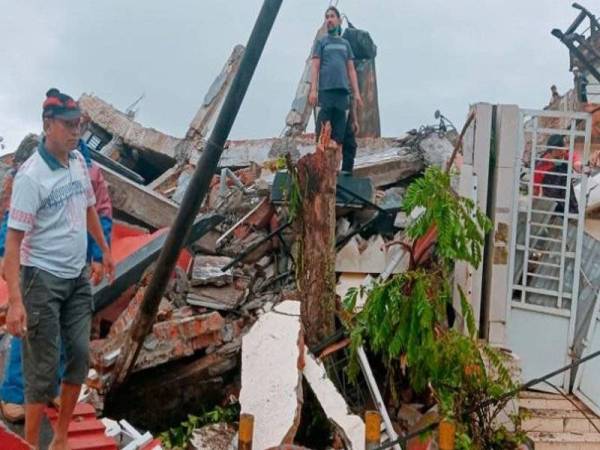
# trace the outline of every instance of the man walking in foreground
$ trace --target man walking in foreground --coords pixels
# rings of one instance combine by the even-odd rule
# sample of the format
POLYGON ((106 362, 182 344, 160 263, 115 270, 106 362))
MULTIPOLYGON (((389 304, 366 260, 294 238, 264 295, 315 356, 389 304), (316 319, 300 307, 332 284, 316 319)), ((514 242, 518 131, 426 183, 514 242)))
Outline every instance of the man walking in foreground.
MULTIPOLYGON (((23 421, 25 417, 24 398, 24 387, 22 365, 22 340, 15 336, 11 341, 10 346, 4 362, 4 377, 0 386, 0 410, 6 421, 13 423, 23 421)), ((92 162, 89 147, 80 139, 78 147, 86 162, 96 201, 95 208, 99 216, 105 238, 109 246, 112 227, 112 207, 107 184, 98 165, 92 162)), ((29 135, 24 140, 17 151, 11 172, 5 176, 3 192, 12 192, 12 184, 19 167, 36 151, 40 140, 34 135, 29 135)), ((93 285, 99 284, 103 277, 102 252, 94 240, 88 234, 87 253, 87 261, 90 265, 91 281, 93 285)), ((0 225, 0 278, 2 271, 3 259, 5 251, 5 242, 10 205, 10 194, 8 194, 8 200, 4 199, 0 207, 5 212, 0 225)), ((60 373, 64 372, 64 360, 61 355, 60 373)), ((56 398, 52 403, 58 408, 59 402, 56 398)), ((85 114, 80 121, 83 128, 85 114)), ((59 380, 57 380, 56 387, 58 393, 59 380)))
POLYGON ((309 103, 313 106, 319 105, 316 127, 317 140, 319 138, 322 126, 326 122, 330 122, 332 129, 332 140, 339 145, 343 143, 350 104, 350 93, 352 92, 354 101, 358 107, 362 107, 363 101, 359 91, 353 53, 349 42, 341 36, 341 16, 337 8, 332 6, 326 10, 325 18, 328 34, 317 41, 314 47, 312 57, 311 85, 309 97, 309 103))
POLYGON ((98 244, 103 254, 103 267, 111 280, 114 275, 114 267, 96 210, 94 195, 84 157, 75 149, 78 143, 81 112, 77 104, 72 98, 51 88, 43 105, 43 119, 45 135, 36 152, 21 167, 14 181, 9 217, 4 268, 9 294, 9 307, 6 320, 9 333, 23 338, 23 361, 26 406, 25 439, 37 449, 41 421, 45 405, 53 398, 59 362, 61 338, 64 346, 66 363, 61 388, 59 418, 50 450, 67 450, 67 429, 89 366, 89 339, 92 309, 92 298, 88 271, 86 267, 87 230, 98 244))

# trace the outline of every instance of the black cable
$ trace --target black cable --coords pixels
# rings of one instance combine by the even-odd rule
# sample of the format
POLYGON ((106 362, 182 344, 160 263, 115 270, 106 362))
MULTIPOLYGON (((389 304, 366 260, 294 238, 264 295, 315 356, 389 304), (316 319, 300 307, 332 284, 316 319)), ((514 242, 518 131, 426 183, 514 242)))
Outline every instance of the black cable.
MULTIPOLYGON (((600 356, 600 351, 597 351, 577 361, 573 361, 572 363, 538 378, 533 379, 506 393, 496 399, 488 399, 464 414, 467 416, 480 409, 502 401, 515 396, 520 392, 541 383, 543 383, 557 375, 574 368, 599 356, 600 356)), ((417 437, 439 425, 440 421, 438 420, 429 425, 406 435, 377 447, 375 450, 382 450, 393 447, 394 445, 399 444, 404 447, 410 439, 417 437)))
POLYGON ((585 418, 598 433, 600 433, 600 429, 594 422, 591 417, 587 414, 585 410, 579 406, 576 402, 563 392, 555 385, 549 381, 544 382, 551 387, 556 390, 556 392, 573 405, 585 418))

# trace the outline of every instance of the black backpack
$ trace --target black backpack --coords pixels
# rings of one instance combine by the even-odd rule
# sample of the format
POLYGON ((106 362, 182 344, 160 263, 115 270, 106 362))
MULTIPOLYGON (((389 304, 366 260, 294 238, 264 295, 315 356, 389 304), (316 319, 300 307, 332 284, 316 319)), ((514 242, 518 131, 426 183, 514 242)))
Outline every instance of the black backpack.
POLYGON ((377 47, 374 43, 369 33, 369 32, 355 28, 349 21, 348 26, 345 30, 342 37, 348 41, 351 47, 356 60, 374 59, 377 54, 377 47))

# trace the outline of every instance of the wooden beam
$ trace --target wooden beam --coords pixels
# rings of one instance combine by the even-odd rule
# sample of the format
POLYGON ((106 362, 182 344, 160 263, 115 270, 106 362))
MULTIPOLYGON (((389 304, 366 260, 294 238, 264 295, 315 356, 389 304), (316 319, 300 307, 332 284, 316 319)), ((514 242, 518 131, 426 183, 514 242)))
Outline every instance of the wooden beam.
POLYGON ((366 138, 377 138, 381 136, 380 114, 379 109, 378 92, 375 59, 368 60, 356 60, 355 63, 359 87, 360 92, 364 102, 364 106, 358 109, 358 122, 360 126, 357 137, 366 138))
POLYGON ((315 153, 302 157, 297 164, 300 189, 302 193, 302 212, 298 215, 301 256, 297 276, 302 300, 301 313, 306 342, 310 346, 318 345, 334 332, 335 288, 336 283, 335 264, 336 257, 335 246, 335 237, 336 219, 335 214, 337 169, 341 159, 341 149, 330 140, 331 126, 327 123, 323 130, 315 153))
POLYGON ((178 205, 153 191, 124 177, 112 170, 104 166, 100 166, 103 174, 109 186, 109 191, 114 208, 123 212, 148 225, 156 229, 170 226, 173 222, 178 209, 178 205))

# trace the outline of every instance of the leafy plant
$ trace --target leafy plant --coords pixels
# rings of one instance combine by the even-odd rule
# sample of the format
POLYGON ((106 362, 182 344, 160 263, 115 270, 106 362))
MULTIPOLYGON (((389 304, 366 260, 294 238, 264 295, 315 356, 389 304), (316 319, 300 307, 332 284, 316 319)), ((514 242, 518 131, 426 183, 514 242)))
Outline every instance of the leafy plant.
MULTIPOLYGON (((363 289, 351 289, 344 300, 345 318, 351 336, 351 351, 355 357, 358 347, 367 344, 373 352, 381 356, 388 370, 388 384, 394 387, 397 370, 408 378, 410 387, 417 393, 430 392, 438 403, 441 415, 457 422, 457 449, 513 449, 523 438, 522 434, 508 432, 504 426, 498 424, 497 418, 509 400, 502 397, 504 393, 512 390, 514 385, 502 353, 478 341, 476 323, 468 301, 460 289, 462 315, 466 326, 465 334, 448 327, 447 308, 452 299, 451 269, 455 261, 464 261, 475 267, 481 264, 485 235, 491 228, 491 223, 472 201, 454 194, 450 185, 450 175, 432 167, 426 171, 423 178, 409 185, 404 205, 409 214, 418 207, 423 211, 407 230, 407 236, 413 240, 412 244, 402 243, 411 258, 408 270, 385 281, 375 282, 367 292, 363 289), (434 232, 436 236, 434 257, 426 259, 424 255, 425 236, 431 237, 434 232), (355 315, 354 310, 358 295, 367 295, 367 301, 362 311, 355 315), (486 407, 483 402, 489 399, 496 400, 486 407)), ((354 356, 348 368, 352 377, 358 372, 358 366, 354 356)))
POLYGON ((189 415, 186 421, 182 422, 179 426, 171 428, 160 434, 160 439, 165 448, 178 450, 186 448, 193 434, 194 430, 203 426, 210 424, 225 422, 230 423, 235 422, 239 416, 239 404, 234 404, 223 407, 218 406, 211 410, 202 412, 199 416, 193 415, 189 415))
POLYGON ((292 222, 297 217, 301 210, 302 206, 302 192, 300 186, 298 170, 292 161, 289 152, 283 158, 283 162, 289 174, 289 191, 285 192, 288 204, 288 221, 292 222))
POLYGON ((415 240, 425 235, 434 226, 437 234, 437 242, 436 249, 439 256, 448 264, 458 260, 466 261, 474 267, 478 267, 482 258, 482 249, 485 235, 491 228, 491 221, 479 210, 471 199, 459 196, 451 188, 451 175, 435 167, 429 167, 423 177, 416 180, 408 187, 403 205, 408 215, 418 208, 422 208, 423 212, 407 230, 407 236, 415 240))

